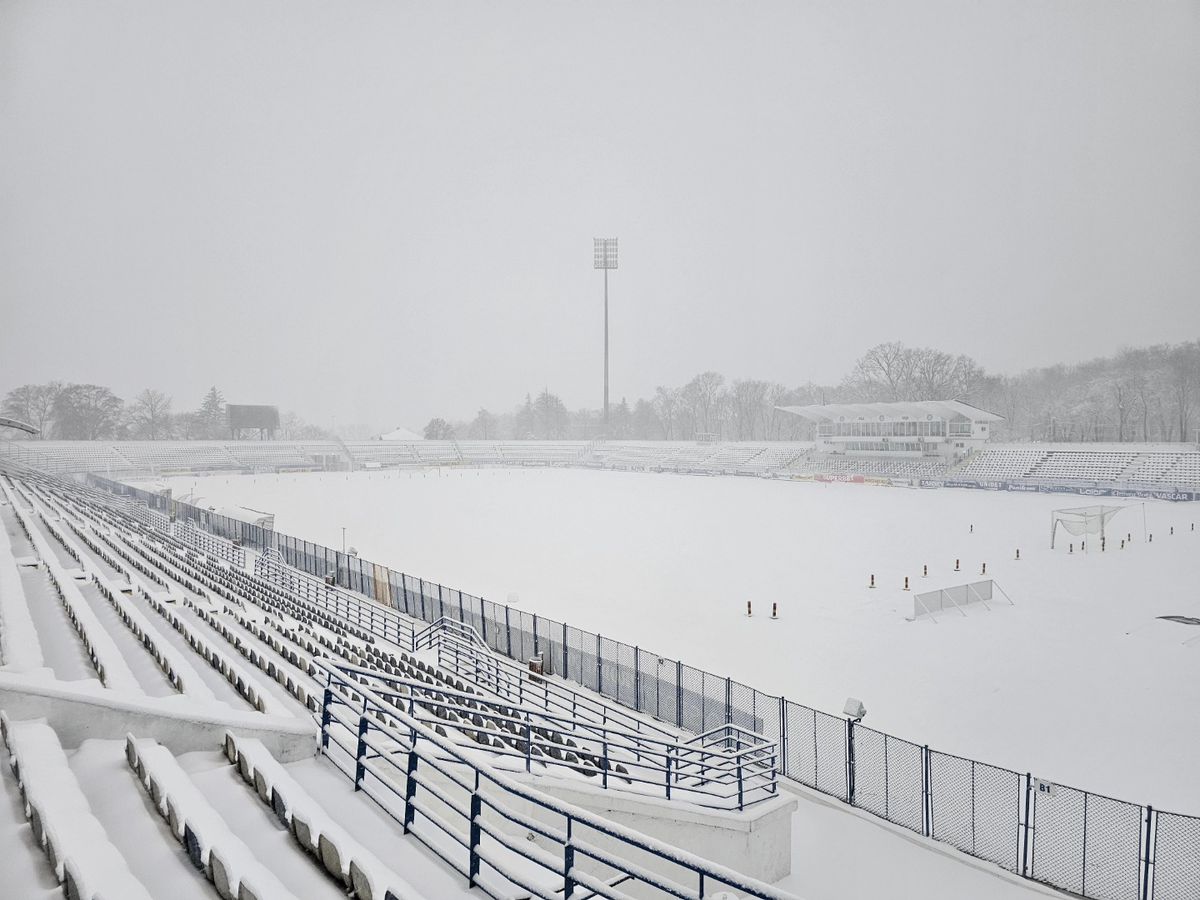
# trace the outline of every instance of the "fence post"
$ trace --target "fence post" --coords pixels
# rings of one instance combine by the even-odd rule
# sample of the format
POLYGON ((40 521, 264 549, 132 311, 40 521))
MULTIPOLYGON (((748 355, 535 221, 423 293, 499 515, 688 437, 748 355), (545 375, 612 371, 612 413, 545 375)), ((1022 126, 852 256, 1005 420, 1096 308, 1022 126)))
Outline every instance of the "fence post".
POLYGON ((531 768, 531 754, 532 750, 531 739, 532 736, 531 731, 530 714, 526 712, 525 717, 525 733, 524 737, 525 749, 525 764, 526 772, 530 774, 531 768))
POLYGON ((331 720, 331 710, 332 696, 331 681, 328 681, 323 696, 323 709, 321 723, 321 743, 323 751, 329 748, 329 738, 328 727, 331 720))
POLYGON ((562 648, 563 646, 562 658, 563 666, 562 671, 563 677, 569 679, 568 658, 569 649, 568 648, 567 634, 568 627, 565 621, 562 625, 562 648))
POLYGON ((575 884, 571 874, 574 864, 574 852, 572 836, 572 830, 573 820, 568 817, 566 821, 566 839, 564 843, 564 856, 563 867, 564 887, 563 892, 564 900, 572 900, 575 884))
MULTIPOLYGON (((724 721, 727 726, 733 723, 732 711, 732 682, 730 677, 726 677, 726 681, 725 702, 726 708, 724 721)), ((729 742, 729 734, 727 731, 726 736, 726 747, 728 750, 729 742)))
POLYGON ((1143 852, 1143 877, 1141 889, 1141 900, 1150 900, 1150 869, 1153 864, 1152 843, 1152 821, 1155 813, 1151 805, 1146 806, 1146 819, 1143 852))
MULTIPOLYGON (((922 749, 923 770, 923 817, 924 835, 927 837, 931 836, 932 828, 932 792, 931 763, 929 745, 924 745, 922 749)), ((974 769, 972 764, 972 774, 974 769)))
POLYGON ((786 704, 785 698, 781 695, 779 698, 779 714, 778 712, 780 737, 779 744, 779 763, 776 767, 777 771, 786 776, 787 772, 787 746, 788 742, 787 727, 786 704))
POLYGON ((676 665, 676 726, 682 728, 682 701, 683 697, 682 680, 682 663, 677 660, 676 665))
POLYGON ((510 607, 505 604, 505 626, 506 632, 507 654, 510 659, 514 658, 512 652, 512 639, 510 619, 510 607))
POLYGON ((597 677, 596 682, 597 686, 596 689, 597 693, 603 694, 602 668, 601 645, 601 636, 597 632, 596 639, 596 667, 597 677))
POLYGON ((665 795, 667 800, 671 799, 672 766, 673 756, 673 747, 668 745, 666 754, 665 765, 665 783, 666 793, 665 795))
POLYGON ((468 878, 469 886, 474 886, 479 872, 480 864, 478 849, 481 838, 481 828, 479 821, 481 814, 481 800, 479 792, 479 773, 476 769, 475 778, 475 787, 471 797, 470 812, 471 816, 469 834, 469 869, 468 878))
POLYGON ((744 810, 744 791, 743 768, 743 756, 739 754, 737 775, 738 779, 738 807, 739 811, 744 810))
POLYGON ((855 806, 855 770, 854 721, 847 717, 846 740, 847 780, 847 801, 850 806, 855 806))
POLYGON ((365 758, 367 750, 366 737, 369 726, 369 720, 364 707, 364 711, 360 718, 358 733, 358 741, 356 755, 356 761, 354 787, 355 792, 361 790, 362 781, 365 775, 365 758))
POLYGON ((635 711, 641 712, 640 697, 641 699, 640 682, 640 653, 639 649, 636 645, 634 648, 634 689, 635 687, 634 707, 635 711))
POLYGON ((1025 806, 1024 829, 1021 852, 1022 861, 1021 866, 1021 873, 1023 877, 1028 877, 1029 865, 1029 839, 1031 827, 1031 773, 1025 773, 1025 806))
POLYGON ((1087 847, 1087 835, 1088 801, 1089 793, 1084 791, 1083 800, 1083 831, 1081 847, 1081 893, 1086 897, 1086 885, 1087 871, 1086 867, 1087 847))
POLYGON ((481 636, 485 644, 487 644, 487 630, 486 626, 487 622, 484 607, 484 599, 480 596, 480 610, 481 632, 481 636))
POLYGON ((415 774, 417 770, 418 760, 415 734, 408 756, 406 771, 405 802, 403 825, 403 833, 408 835, 415 817, 415 809, 414 804, 417 785, 415 774))

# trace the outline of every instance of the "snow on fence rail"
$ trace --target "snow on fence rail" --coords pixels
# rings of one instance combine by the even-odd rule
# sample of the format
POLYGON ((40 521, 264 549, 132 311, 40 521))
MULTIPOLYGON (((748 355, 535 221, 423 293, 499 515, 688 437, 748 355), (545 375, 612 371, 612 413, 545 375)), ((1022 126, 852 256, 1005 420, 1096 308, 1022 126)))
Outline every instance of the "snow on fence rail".
POLYGON ((258 740, 239 737, 227 730, 224 739, 224 754, 246 782, 271 809, 304 851, 316 858, 331 876, 338 880, 357 897, 397 900, 420 900, 421 895, 404 879, 394 872, 330 818, 321 805, 312 799, 258 740))
POLYGON ((499 877, 540 897, 560 892, 570 899, 581 889, 589 896, 621 900, 631 895, 618 885, 633 884, 638 897, 705 897, 727 888, 748 899, 791 900, 790 894, 558 800, 495 769, 396 708, 339 668, 317 661, 326 678, 321 727, 322 753, 415 838, 492 897, 504 896, 499 877), (536 865, 536 875, 519 863, 521 858, 536 865), (539 818, 529 817, 528 806, 538 807, 539 818), (524 837, 530 831, 542 840, 531 842, 524 837), (398 728, 385 723, 388 719, 398 721, 398 728))
MULTIPOLYGON (((920 832, 1028 878, 1070 890, 1077 881, 1066 870, 1098 866, 1098 857, 1138 858, 1141 878, 1135 892, 1127 879, 1117 891, 1102 890, 1092 878, 1082 896, 1118 900, 1158 900, 1195 897, 1200 880, 1200 818, 1138 806, 1147 822, 1132 842, 1127 830, 1098 846, 1087 842, 1087 834, 1111 833, 1127 814, 1115 815, 1103 796, 1077 790, 1079 796, 1099 798, 1076 815, 1051 816, 1046 805, 1038 822, 1032 800, 1035 791, 1050 783, 1032 775, 943 753, 891 736, 854 741, 861 725, 636 647, 392 570, 311 542, 231 520, 214 524, 256 549, 276 548, 290 565, 321 578, 332 571, 337 586, 359 593, 428 623, 445 616, 470 624, 493 649, 520 662, 541 654, 547 673, 561 675, 634 710, 697 733, 728 723, 738 724, 780 743, 780 774, 843 801, 913 828, 911 795, 921 796, 920 832), (1062 846, 1071 866, 1034 868, 1039 840, 1042 847, 1062 846), (862 782, 882 784, 888 801, 867 804, 856 788, 862 782), (964 767, 994 788, 986 797, 981 783, 959 777, 964 767), (993 835, 997 846, 1015 848, 1012 854, 997 852, 981 835, 993 835), (889 768, 890 757, 902 753, 908 764, 897 770, 889 768), (1159 846, 1160 825, 1169 839, 1159 846), (881 753, 867 753, 882 743, 881 753)), ((164 504, 166 499, 106 478, 89 474, 89 484, 112 493, 164 504)), ((176 512, 203 523, 213 515, 176 502, 176 512)), ((1044 485, 1045 489, 1066 491, 1077 489, 1044 485)), ((1014 484, 1013 489, 1043 489, 1014 484)))

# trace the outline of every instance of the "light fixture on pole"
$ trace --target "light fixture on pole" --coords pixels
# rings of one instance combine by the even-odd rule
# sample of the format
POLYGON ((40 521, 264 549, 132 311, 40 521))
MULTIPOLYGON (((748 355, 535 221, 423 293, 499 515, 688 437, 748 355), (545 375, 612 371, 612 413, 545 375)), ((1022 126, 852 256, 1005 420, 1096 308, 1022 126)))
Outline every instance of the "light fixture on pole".
POLYGON ((608 271, 618 269, 618 238, 594 238, 594 268, 604 270, 604 391, 603 418, 605 433, 607 437, 609 421, 609 349, 608 326, 608 271))

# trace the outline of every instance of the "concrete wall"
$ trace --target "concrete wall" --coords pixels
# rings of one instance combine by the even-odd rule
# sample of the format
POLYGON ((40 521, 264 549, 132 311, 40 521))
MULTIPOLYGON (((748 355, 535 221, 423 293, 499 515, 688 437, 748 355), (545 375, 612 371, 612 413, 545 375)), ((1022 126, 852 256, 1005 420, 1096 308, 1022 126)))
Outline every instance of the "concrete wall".
POLYGON ((225 729, 234 729, 239 735, 259 739, 278 760, 287 763, 315 756, 318 749, 317 727, 311 719, 265 715, 257 712, 198 707, 194 702, 177 705, 175 697, 159 698, 138 697, 103 689, 94 683, 91 689, 71 690, 58 683, 25 678, 15 674, 0 672, 0 707, 14 720, 42 718, 55 729, 64 747, 72 748, 89 739, 124 739, 129 732, 140 738, 154 738, 177 754, 199 750, 210 751, 220 749, 225 729))

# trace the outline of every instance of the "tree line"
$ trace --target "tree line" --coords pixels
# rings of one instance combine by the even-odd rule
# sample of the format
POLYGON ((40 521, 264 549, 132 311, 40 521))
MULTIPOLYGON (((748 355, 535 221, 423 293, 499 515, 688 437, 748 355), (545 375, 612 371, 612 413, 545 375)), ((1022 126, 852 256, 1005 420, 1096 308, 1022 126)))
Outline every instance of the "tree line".
MULTIPOLYGON (((991 374, 966 355, 890 342, 867 349, 838 383, 789 386, 777 382, 752 379, 727 380, 721 373, 706 370, 680 386, 658 386, 651 396, 612 403, 606 427, 601 409, 570 409, 548 386, 504 412, 480 408, 471 419, 434 418, 423 429, 426 439, 584 440, 597 438, 649 440, 809 440, 813 425, 776 407, 844 402, 877 402, 930 399, 958 399, 1006 417, 992 428, 995 439, 1011 441, 1116 442, 1200 442, 1200 341, 1124 349, 1113 355, 1075 364, 1030 369, 1015 375, 991 374)), ((177 440, 228 439, 223 393, 212 386, 196 408, 176 412, 171 396, 148 387, 127 403, 103 385, 54 382, 16 387, 3 398, 1 414, 35 425, 42 438, 86 440, 114 439, 177 440)), ((278 437, 287 440, 332 438, 329 431, 306 423, 295 413, 284 413, 278 437)), ((3 430, 4 436, 22 438, 24 434, 3 430)))
POLYGON ((699 374, 682 386, 658 386, 652 396, 612 403, 607 428, 599 409, 568 410, 560 398, 547 388, 508 411, 495 413, 483 407, 469 420, 432 419, 425 428, 426 439, 591 439, 599 437, 640 440, 807 440, 813 437, 813 425, 776 407, 838 403, 957 399, 1006 417, 992 428, 995 439, 1013 441, 1110 442, 1167 442, 1200 441, 1200 341, 1124 349, 1113 355, 1073 365, 1062 364, 1006 375, 988 373, 970 356, 888 342, 868 349, 836 384, 808 383, 794 387, 766 380, 728 379, 713 370, 699 374))
MULTIPOLYGON (((127 403, 105 386, 55 382, 43 384, 26 384, 8 391, 0 407, 6 416, 32 425, 41 431, 37 438, 65 440, 213 440, 230 438, 224 398, 218 387, 212 386, 195 409, 174 411, 172 397, 152 388, 145 389, 127 403)), ((284 440, 330 438, 329 432, 316 426, 306 424, 294 412, 281 415, 279 436, 284 440)))

